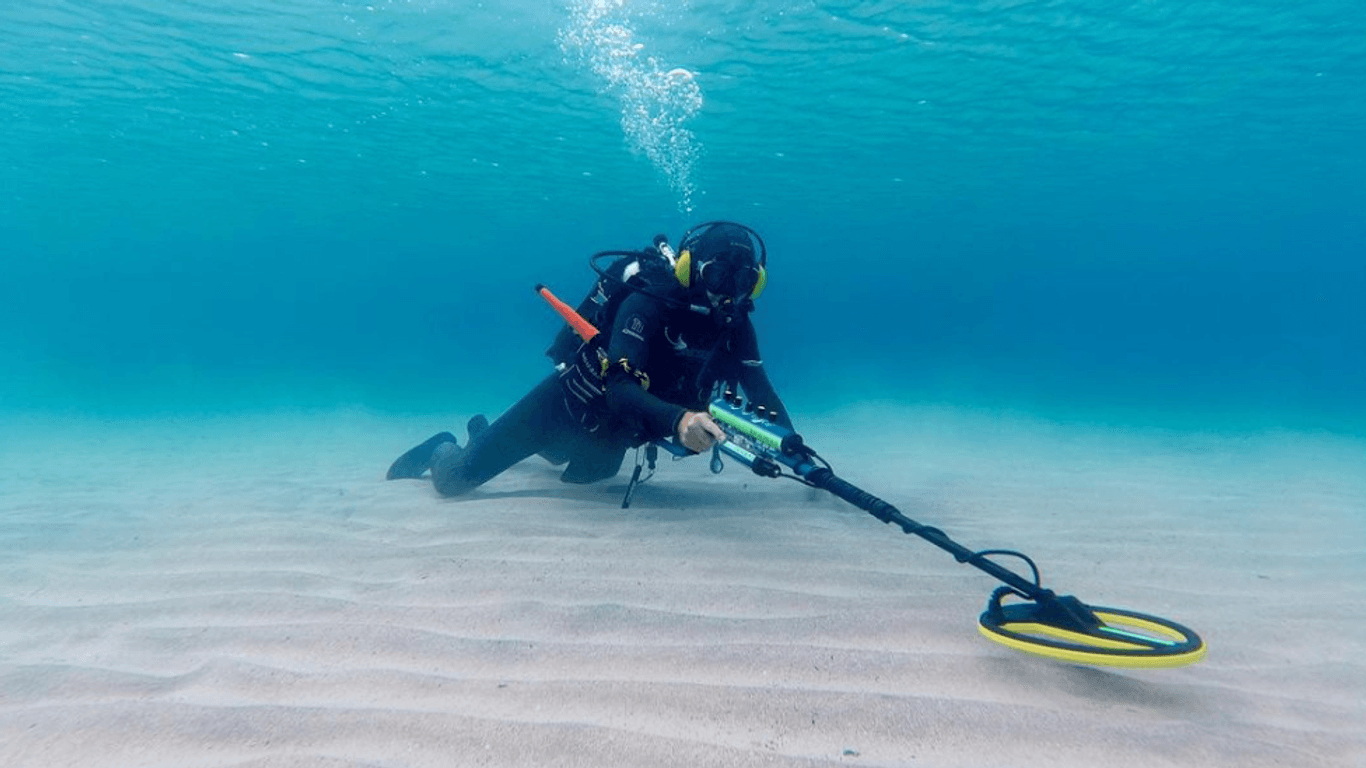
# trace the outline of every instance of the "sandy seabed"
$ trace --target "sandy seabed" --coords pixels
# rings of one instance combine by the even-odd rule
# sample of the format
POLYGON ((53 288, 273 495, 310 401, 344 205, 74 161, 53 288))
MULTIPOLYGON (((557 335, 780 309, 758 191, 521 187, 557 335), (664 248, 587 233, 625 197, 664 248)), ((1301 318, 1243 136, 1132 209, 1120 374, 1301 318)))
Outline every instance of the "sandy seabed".
POLYGON ((1170 617, 1199 631, 1211 647, 1207 660, 1187 668, 1151 671, 1086 668, 1026 656, 981 639, 974 624, 995 581, 834 498, 792 482, 757 478, 734 466, 714 477, 701 458, 663 466, 626 511, 619 506, 628 472, 598 486, 563 486, 549 465, 529 460, 465 499, 441 500, 425 481, 383 481, 390 460, 433 432, 462 425, 468 413, 396 418, 350 410, 133 421, 10 414, 0 442, 0 762, 12 768, 71 766, 753 766, 1366 766, 1366 441, 1324 433, 1134 431, 942 408, 873 405, 801 421, 804 433, 843 476, 970 546, 1020 548, 1041 564, 1046 585, 1088 601, 1170 617))

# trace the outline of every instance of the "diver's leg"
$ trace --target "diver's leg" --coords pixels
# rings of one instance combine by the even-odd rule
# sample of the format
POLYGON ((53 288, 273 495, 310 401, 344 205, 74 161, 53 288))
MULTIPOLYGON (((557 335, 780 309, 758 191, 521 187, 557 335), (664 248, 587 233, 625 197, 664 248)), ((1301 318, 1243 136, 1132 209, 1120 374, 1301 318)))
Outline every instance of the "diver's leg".
POLYGON ((617 476, 624 461, 626 449, 618 448, 609 451, 595 452, 589 456, 577 456, 571 460, 561 475, 561 482, 575 484, 586 484, 608 479, 617 476))
POLYGON ((443 448, 435 453, 432 463, 432 480, 437 491, 445 497, 464 493, 486 482, 515 464, 549 445, 562 428, 559 412, 563 410, 561 386, 556 375, 550 375, 491 424, 479 431, 465 450, 443 448))
POLYGON ((567 449, 547 449, 540 451, 538 455, 553 466, 559 466, 564 464, 570 460, 571 456, 567 449))
POLYGON ((577 484, 586 484, 613 477, 620 471, 627 449, 619 443, 605 440, 585 439, 574 447, 572 457, 561 476, 563 482, 577 484))
MULTIPOLYGON (((386 480, 420 478, 431 466, 440 447, 446 443, 458 448, 457 439, 449 432, 441 432, 402 455, 392 464, 386 476, 386 480)), ((490 425, 484 414, 477 414, 467 422, 468 445, 490 425)))

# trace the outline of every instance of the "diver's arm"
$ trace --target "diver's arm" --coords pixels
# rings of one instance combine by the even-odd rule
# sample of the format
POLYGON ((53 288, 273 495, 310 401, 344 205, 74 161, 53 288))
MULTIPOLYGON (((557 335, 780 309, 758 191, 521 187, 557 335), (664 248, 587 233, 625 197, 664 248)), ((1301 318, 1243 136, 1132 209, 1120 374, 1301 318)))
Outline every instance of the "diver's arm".
POLYGON ((770 410, 777 410, 779 424, 789 429, 794 428, 788 411, 781 400, 764 369, 758 347, 756 334, 752 324, 747 322, 737 333, 734 351, 737 357, 739 381, 748 399, 757 406, 761 405, 770 410))
POLYGON ((645 390, 634 376, 619 369, 610 371, 606 383, 606 400, 608 408, 612 415, 631 426, 642 438, 649 440, 662 439, 674 435, 678 424, 685 414, 685 408, 664 401, 645 390))
POLYGON ((608 407, 613 413, 634 428, 638 435, 647 440, 675 438, 685 447, 696 453, 705 452, 715 443, 725 439, 725 433, 706 412, 687 410, 650 395, 630 373, 610 373, 607 388, 608 407))
POLYGON ((758 405, 763 405, 768 411, 776 410, 778 414, 778 424, 790 429, 794 428, 788 411, 762 368, 763 367, 745 370, 741 380, 741 385, 751 401, 758 405))
POLYGON ((613 416, 628 424, 646 439, 660 439, 674 436, 680 421, 686 413, 684 408, 650 394, 647 387, 651 340, 657 336, 662 338, 663 328, 662 308, 658 302, 637 292, 626 299, 617 312, 607 351, 609 367, 605 379, 607 407, 613 416))

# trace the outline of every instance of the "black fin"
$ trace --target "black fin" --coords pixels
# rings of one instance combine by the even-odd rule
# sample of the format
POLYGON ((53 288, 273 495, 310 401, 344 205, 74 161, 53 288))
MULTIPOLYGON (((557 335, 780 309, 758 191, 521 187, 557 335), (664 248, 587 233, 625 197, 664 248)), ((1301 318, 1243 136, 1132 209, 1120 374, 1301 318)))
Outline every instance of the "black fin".
POLYGON ((469 441, 472 442, 489 426, 489 420, 482 414, 478 414, 469 419, 467 426, 469 441))
POLYGON ((429 469, 434 451, 440 445, 446 443, 458 443, 455 437, 449 432, 441 432, 403 454, 391 465, 386 476, 387 480, 419 478, 429 469))

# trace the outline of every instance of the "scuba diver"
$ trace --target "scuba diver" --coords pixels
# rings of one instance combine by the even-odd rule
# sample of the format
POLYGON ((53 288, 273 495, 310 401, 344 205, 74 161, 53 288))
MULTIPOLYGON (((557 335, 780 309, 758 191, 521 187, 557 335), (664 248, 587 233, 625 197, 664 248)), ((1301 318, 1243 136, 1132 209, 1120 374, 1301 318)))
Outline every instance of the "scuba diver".
POLYGON ((716 391, 738 386, 751 402, 766 404, 770 419, 791 429, 791 421, 764 370, 750 313, 766 282, 766 249, 760 236, 748 227, 730 222, 706 222, 686 232, 675 254, 663 236, 656 237, 654 246, 640 251, 608 251, 593 255, 590 264, 600 277, 577 311, 602 332, 581 343, 566 326, 546 353, 557 364, 554 371, 490 425, 482 414, 468 422, 469 443, 462 447, 450 432, 439 433, 399 457, 388 470, 387 479, 419 478, 429 471, 436 491, 444 496, 456 496, 477 487, 535 453, 557 466, 567 463, 560 480, 578 484, 610 479, 620 471, 627 449, 669 439, 697 454, 708 450, 725 436, 706 409, 716 391), (616 260, 604 268, 600 262, 609 257, 616 260))
POLYGON ((677 456, 713 449, 712 472, 721 472, 722 454, 760 476, 792 479, 826 491, 907 534, 916 536, 1000 581, 977 623, 983 636, 1012 649, 1069 663, 1138 668, 1176 667, 1197 662, 1207 654, 1203 640, 1192 630, 1163 618, 1117 608, 1093 607, 1043 586, 1038 566, 1025 554, 1008 549, 969 550, 938 528, 912 520, 887 502, 837 476, 831 466, 796 433, 761 364, 755 331, 749 316, 766 282, 766 253, 762 240, 749 228, 729 222, 707 222, 685 233, 676 256, 662 235, 642 251, 604 251, 589 258, 599 281, 575 311, 538 285, 537 290, 568 322, 546 352, 556 369, 491 425, 482 414, 469 419, 469 443, 462 447, 450 432, 441 432, 397 458, 386 478, 419 478, 429 472, 436 491, 445 497, 467 493, 534 453, 560 466, 564 483, 591 483, 617 475, 628 448, 637 447, 637 463, 621 506, 626 509, 641 478, 643 453, 653 474, 659 447, 677 456), (1015 572, 992 558, 1015 557, 1027 564, 1028 575, 1015 572))

